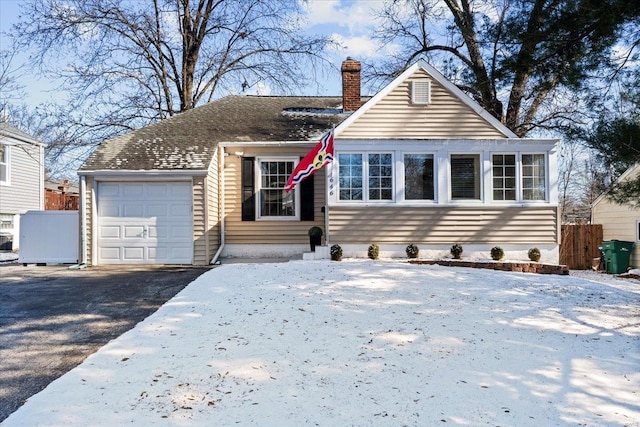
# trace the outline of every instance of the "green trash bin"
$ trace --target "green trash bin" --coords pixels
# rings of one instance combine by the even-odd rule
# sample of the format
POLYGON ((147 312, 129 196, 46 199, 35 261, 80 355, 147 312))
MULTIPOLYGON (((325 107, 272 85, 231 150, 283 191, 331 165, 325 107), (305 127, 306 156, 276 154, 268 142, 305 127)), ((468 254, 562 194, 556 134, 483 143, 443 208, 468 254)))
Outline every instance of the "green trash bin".
POLYGON ((621 274, 626 272, 629 266, 630 257, 634 243, 632 242, 616 240, 602 242, 602 248, 605 258, 607 272, 613 274, 621 274))

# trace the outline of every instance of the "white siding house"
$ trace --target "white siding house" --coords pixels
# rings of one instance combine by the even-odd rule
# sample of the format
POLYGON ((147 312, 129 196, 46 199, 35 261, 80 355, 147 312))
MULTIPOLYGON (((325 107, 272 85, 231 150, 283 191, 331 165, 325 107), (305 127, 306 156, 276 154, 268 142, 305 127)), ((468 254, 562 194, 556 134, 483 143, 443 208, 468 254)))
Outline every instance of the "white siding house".
MULTIPOLYGON (((592 210, 592 223, 597 224, 602 224, 603 230, 603 240, 607 241, 616 239, 617 240, 630 241, 635 243, 630 260, 630 266, 634 268, 640 268, 640 203, 620 205, 608 199, 604 193, 593 203, 592 210)), ((637 163, 627 170, 618 180, 622 181, 633 178, 640 174, 640 163, 637 163)))
POLYGON ((18 249, 19 223, 19 215, 29 210, 44 210, 44 144, 22 131, 6 123, 0 123, 0 247, 7 248, 6 241, 13 240, 13 250, 18 249))

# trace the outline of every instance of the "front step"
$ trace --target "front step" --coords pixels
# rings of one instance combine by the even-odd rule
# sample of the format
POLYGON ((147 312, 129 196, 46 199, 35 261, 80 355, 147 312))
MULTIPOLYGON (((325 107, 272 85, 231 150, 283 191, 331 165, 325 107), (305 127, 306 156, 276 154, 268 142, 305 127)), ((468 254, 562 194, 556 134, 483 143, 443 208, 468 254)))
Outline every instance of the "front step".
POLYGON ((328 245, 319 245, 315 247, 315 252, 303 252, 303 260, 315 260, 330 259, 330 249, 328 245))

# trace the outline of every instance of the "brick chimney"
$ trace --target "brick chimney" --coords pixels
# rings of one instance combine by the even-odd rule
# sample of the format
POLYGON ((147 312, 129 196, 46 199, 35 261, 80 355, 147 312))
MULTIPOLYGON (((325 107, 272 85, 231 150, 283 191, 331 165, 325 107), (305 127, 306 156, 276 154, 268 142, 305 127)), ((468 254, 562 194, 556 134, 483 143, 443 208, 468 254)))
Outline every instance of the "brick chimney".
POLYGON ((361 75, 360 77, 361 66, 360 62, 348 56, 347 59, 342 63, 341 70, 342 74, 343 102, 343 110, 344 112, 357 110, 361 105, 361 75))

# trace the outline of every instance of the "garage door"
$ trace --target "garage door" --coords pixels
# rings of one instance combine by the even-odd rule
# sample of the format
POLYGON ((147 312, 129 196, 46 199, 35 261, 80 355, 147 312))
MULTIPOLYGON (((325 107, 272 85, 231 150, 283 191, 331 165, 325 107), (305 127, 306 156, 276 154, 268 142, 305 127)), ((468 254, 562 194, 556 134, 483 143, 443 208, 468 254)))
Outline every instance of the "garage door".
POLYGON ((98 221, 97 258, 98 264, 192 264, 193 244, 192 188, 191 182, 147 182, 133 183, 102 182, 98 184, 97 199, 98 221))

